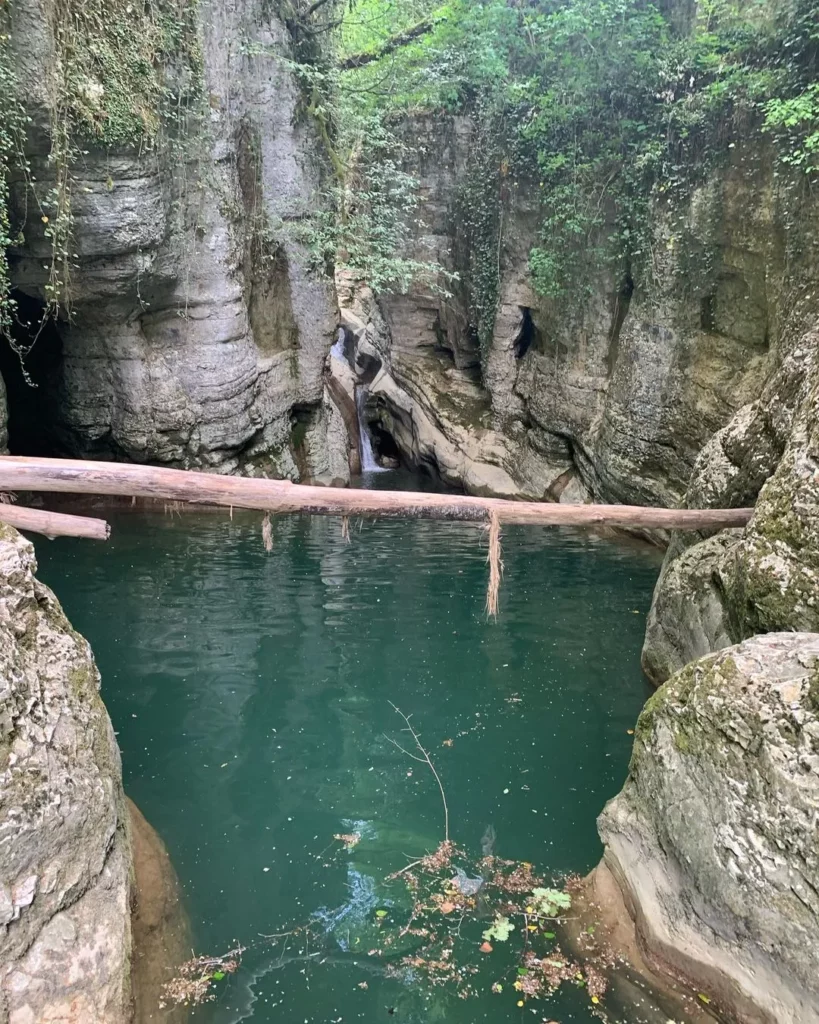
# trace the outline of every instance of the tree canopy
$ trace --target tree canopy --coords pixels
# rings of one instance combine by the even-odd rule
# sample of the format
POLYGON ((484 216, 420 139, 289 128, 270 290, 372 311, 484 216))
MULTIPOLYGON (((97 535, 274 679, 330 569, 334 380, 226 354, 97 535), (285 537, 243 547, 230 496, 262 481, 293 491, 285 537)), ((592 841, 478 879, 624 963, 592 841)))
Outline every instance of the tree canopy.
MULTIPOLYGON (((616 260, 625 278, 638 274, 650 244, 647 223, 652 203, 683 200, 716 162, 729 160, 738 141, 752 133, 770 144, 782 166, 798 169, 809 180, 819 171, 819 87, 816 83, 819 9, 812 0, 657 0, 428 0, 328 0, 321 15, 329 42, 320 74, 340 173, 347 191, 345 223, 357 233, 357 261, 366 277, 367 226, 355 220, 368 208, 382 226, 390 209, 396 212, 388 245, 382 244, 377 285, 387 285, 401 222, 413 208, 412 181, 402 176, 398 124, 421 113, 465 115, 473 120, 483 162, 477 170, 478 205, 501 179, 525 180, 540 197, 542 240, 531 252, 532 279, 544 294, 558 296, 580 278, 591 261, 616 260)), ((420 268, 404 266, 390 283, 399 287, 420 268)), ((484 230, 494 230, 487 216, 484 230)))

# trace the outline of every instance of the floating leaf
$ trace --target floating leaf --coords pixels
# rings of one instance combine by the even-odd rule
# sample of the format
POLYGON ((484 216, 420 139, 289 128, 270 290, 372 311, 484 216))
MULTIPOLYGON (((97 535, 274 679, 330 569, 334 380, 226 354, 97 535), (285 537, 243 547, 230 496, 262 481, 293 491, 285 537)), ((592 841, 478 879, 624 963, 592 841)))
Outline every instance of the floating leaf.
POLYGON ((706 994, 702 993, 698 993, 698 997, 705 1005, 710 1004, 711 1000, 706 994))
POLYGON ((220 981, 224 979, 226 975, 225 972, 216 970, 211 976, 214 981, 220 981))
POLYGON ((556 938, 556 933, 550 931, 546 931, 543 933, 543 937, 549 940, 552 940, 556 938))
POLYGON ((522 967, 518 967, 517 970, 517 974, 520 976, 525 976, 529 974, 529 972, 527 968, 522 967))
POLYGON ((596 1005, 600 1003, 599 997, 595 996, 591 996, 591 1002, 596 1005))
POLYGON ((535 888, 532 893, 535 910, 539 915, 549 917, 557 917, 561 911, 570 909, 572 902, 571 896, 567 893, 560 890, 548 888, 535 888))
POLYGON ((495 940, 501 942, 506 942, 514 930, 514 926, 509 919, 501 915, 496 915, 492 926, 483 932, 483 938, 488 941, 495 940))
POLYGON ((379 909, 375 911, 376 917, 382 919, 388 917, 388 911, 384 909, 379 909))

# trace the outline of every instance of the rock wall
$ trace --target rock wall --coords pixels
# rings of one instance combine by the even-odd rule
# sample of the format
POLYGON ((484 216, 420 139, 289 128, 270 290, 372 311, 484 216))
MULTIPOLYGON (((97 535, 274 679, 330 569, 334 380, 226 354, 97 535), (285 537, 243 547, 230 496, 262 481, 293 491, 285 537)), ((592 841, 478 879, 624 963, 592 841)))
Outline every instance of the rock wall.
MULTIPOLYGON (((772 166, 750 149, 733 151, 730 163, 698 190, 685 210, 657 206, 654 211, 654 258, 650 280, 619 280, 601 273, 573 301, 549 301, 533 293, 528 271, 528 254, 537 237, 537 183, 502 181, 500 194, 499 291, 494 331, 481 371, 464 288, 456 285, 450 297, 427 285, 415 285, 407 295, 360 296, 340 289, 340 303, 367 356, 376 356, 383 371, 372 384, 371 416, 382 420, 410 462, 436 464, 445 478, 471 491, 532 498, 594 499, 645 504, 674 505, 680 502, 701 447, 745 404, 757 398, 778 357, 784 305, 789 298, 788 224, 793 211, 784 208, 772 166), (709 272, 691 272, 698 259, 709 272)), ((473 138, 467 118, 413 121, 415 164, 407 168, 420 180, 420 224, 413 238, 413 257, 435 259, 467 279, 462 204, 473 138)))
MULTIPOLYGON (((204 80, 204 109, 194 111, 181 131, 170 130, 150 152, 89 147, 72 168, 73 268, 70 290, 71 322, 60 321, 54 338, 37 341, 56 352, 41 387, 47 392, 53 448, 81 457, 99 457, 295 477, 301 470, 312 476, 348 476, 333 406, 325 394, 323 373, 337 318, 332 286, 308 272, 292 228, 315 200, 323 171, 320 145, 310 120, 298 111, 299 88, 281 58, 290 52, 290 40, 272 5, 262 0, 202 1, 197 12, 204 80), (312 437, 301 457, 293 434, 312 437)), ((30 173, 36 181, 49 181, 49 110, 53 103, 52 70, 57 59, 50 0, 17 0, 12 7, 12 41, 20 84, 32 122, 29 138, 30 173)), ((25 296, 45 299, 52 246, 40 217, 23 214, 32 205, 29 187, 22 177, 12 184, 14 223, 23 230, 24 243, 12 251, 12 283, 25 296)), ((167 68, 170 86, 178 89, 179 69, 167 68)), ((103 105, 108 83, 100 82, 103 105)))
POLYGON ((819 977, 815 968, 819 938, 819 635, 770 633, 694 663, 673 677, 648 703, 638 723, 629 778, 623 791, 607 806, 598 823, 606 847, 605 864, 615 876, 635 918, 641 949, 650 965, 680 977, 703 993, 724 1020, 745 1024, 809 1024, 819 1021, 819 977))
POLYGON ((758 399, 744 407, 706 445, 695 463, 685 500, 692 507, 755 505, 754 517, 747 528, 707 539, 694 534, 676 536, 667 554, 648 622, 642 664, 651 678, 659 684, 692 659, 758 633, 781 630, 819 631, 819 390, 819 330, 817 326, 819 247, 819 208, 803 206, 798 261, 789 277, 775 366, 758 399))
POLYGON ((99 695, 99 677, 87 642, 71 628, 53 594, 36 580, 33 547, 13 530, 0 524, 0 836, 0 1018, 10 1024, 119 1024, 131 1019, 130 980, 131 936, 129 914, 131 860, 119 756, 111 725, 99 695))

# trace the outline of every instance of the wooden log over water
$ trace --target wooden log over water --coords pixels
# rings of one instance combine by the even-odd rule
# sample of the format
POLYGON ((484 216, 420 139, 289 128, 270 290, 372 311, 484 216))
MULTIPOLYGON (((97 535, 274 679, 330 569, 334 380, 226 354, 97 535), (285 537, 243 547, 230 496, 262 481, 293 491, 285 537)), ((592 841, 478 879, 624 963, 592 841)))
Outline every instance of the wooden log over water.
POLYGON ((43 534, 51 538, 61 536, 106 541, 110 535, 110 527, 104 520, 32 509, 18 506, 13 504, 0 503, 0 521, 18 529, 43 534))
POLYGON ((598 526, 655 529, 714 529, 745 526, 751 517, 753 509, 670 509, 620 505, 579 505, 515 501, 444 494, 349 489, 296 485, 289 482, 191 472, 142 465, 6 456, 0 458, 0 490, 60 492, 147 498, 255 509, 278 514, 295 513, 376 518, 411 518, 486 522, 493 511, 504 524, 587 527, 598 526))

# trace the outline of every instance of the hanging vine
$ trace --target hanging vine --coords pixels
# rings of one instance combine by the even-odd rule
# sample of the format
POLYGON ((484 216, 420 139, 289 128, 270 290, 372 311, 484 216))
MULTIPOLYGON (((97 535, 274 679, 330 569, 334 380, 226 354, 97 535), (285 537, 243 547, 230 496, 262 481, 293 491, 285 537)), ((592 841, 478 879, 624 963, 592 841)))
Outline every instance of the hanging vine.
MULTIPOLYGON (((0 44, 0 89, 3 93, 0 142, 3 179, 0 185, 0 223, 3 233, 3 255, 0 261, 0 332, 10 339, 16 310, 10 292, 7 247, 24 245, 29 211, 36 215, 50 244, 41 328, 50 319, 71 317, 71 277, 78 264, 73 242, 74 204, 79 187, 75 168, 93 149, 146 152, 158 146, 167 130, 184 115, 189 99, 201 90, 202 64, 196 25, 197 0, 53 0, 47 10, 53 53, 48 91, 48 154, 45 174, 35 179, 26 157, 24 97, 14 69, 11 47, 15 0, 0 0, 0 10, 4 14, 0 44), (27 191, 26 210, 18 211, 21 223, 11 230, 8 183, 12 168, 22 177, 27 191)), ((29 349, 40 332, 35 330, 29 349)))

